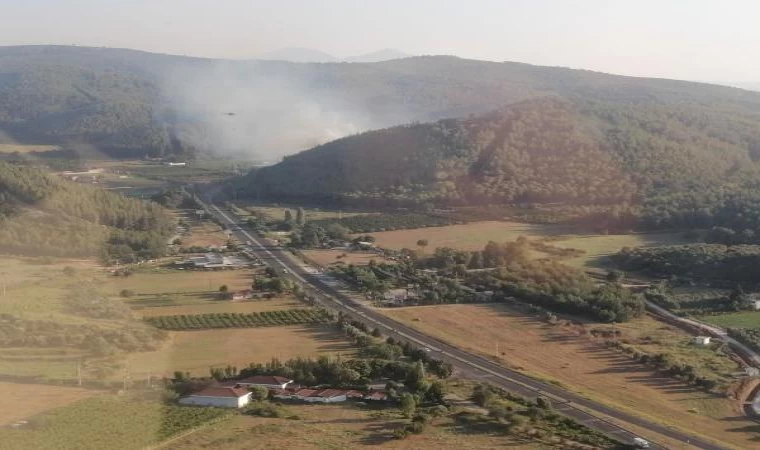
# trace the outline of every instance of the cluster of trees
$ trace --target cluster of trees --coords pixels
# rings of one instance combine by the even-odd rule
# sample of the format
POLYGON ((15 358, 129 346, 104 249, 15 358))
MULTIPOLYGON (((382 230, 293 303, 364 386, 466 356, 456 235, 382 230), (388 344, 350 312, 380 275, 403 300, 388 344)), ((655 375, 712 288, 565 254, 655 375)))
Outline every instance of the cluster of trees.
POLYGON ((151 200, 169 209, 200 209, 201 205, 199 205, 193 196, 181 188, 173 188, 169 189, 165 189, 151 197, 151 200))
POLYGON ((74 323, 63 323, 51 320, 40 320, 28 319, 9 314, 0 314, 0 321, 3 325, 0 329, 0 347, 65 347, 86 350, 100 356, 107 356, 118 350, 130 352, 156 350, 166 335, 163 331, 139 324, 124 324, 104 326, 91 323, 80 324, 74 323))
POLYGON ((563 448, 584 448, 589 445, 598 448, 627 448, 606 435, 592 430, 580 423, 556 413, 550 400, 544 397, 539 397, 534 401, 493 386, 485 384, 480 384, 473 387, 472 399, 477 405, 488 410, 487 415, 477 417, 467 413, 461 413, 457 419, 460 423, 477 428, 499 430, 508 434, 530 434, 534 437, 540 437, 544 434, 534 428, 541 428, 552 434, 565 440, 563 448), (532 433, 528 432, 532 427, 532 433))
POLYGON ((754 309, 753 295, 747 294, 739 284, 727 294, 722 290, 698 292, 677 295, 667 288, 667 283, 663 280, 658 284, 650 287, 643 293, 646 299, 660 306, 680 314, 701 314, 727 312, 734 312, 754 309))
POLYGON ((327 323, 332 319, 326 310, 318 308, 297 308, 294 309, 248 313, 215 313, 184 315, 156 316, 147 317, 143 320, 157 328, 167 330, 190 330, 224 328, 243 328, 286 325, 327 323))
POLYGON ((747 286, 757 284, 757 268, 760 263, 760 245, 688 244, 653 247, 625 248, 613 256, 613 261, 626 271, 639 271, 655 277, 685 278, 699 280, 708 280, 714 283, 721 282, 728 287, 734 287, 738 282, 747 286))
POLYGON ((756 329, 734 328, 728 328, 727 331, 728 335, 737 340, 748 346, 753 348, 758 351, 760 351, 760 330, 756 329))
POLYGON ((34 255, 85 256, 101 255, 105 262, 131 262, 139 258, 149 258, 162 255, 165 251, 167 241, 174 229, 175 221, 164 209, 155 203, 129 198, 97 188, 63 180, 36 168, 0 162, 0 250, 34 255))
POLYGON ((427 227, 433 227, 450 225, 461 222, 450 218, 444 215, 438 215, 418 213, 390 214, 382 213, 377 214, 355 215, 346 217, 341 219, 325 219, 310 221, 315 225, 320 226, 326 229, 333 224, 337 224, 347 229, 352 233, 364 233, 390 231, 404 229, 413 229, 427 227))
POLYGON ((651 366, 671 376, 701 388, 708 392, 715 390, 721 383, 717 380, 700 374, 698 368, 691 365, 678 362, 670 355, 666 353, 649 354, 641 351, 632 346, 616 341, 607 341, 606 345, 617 348, 638 362, 651 366))

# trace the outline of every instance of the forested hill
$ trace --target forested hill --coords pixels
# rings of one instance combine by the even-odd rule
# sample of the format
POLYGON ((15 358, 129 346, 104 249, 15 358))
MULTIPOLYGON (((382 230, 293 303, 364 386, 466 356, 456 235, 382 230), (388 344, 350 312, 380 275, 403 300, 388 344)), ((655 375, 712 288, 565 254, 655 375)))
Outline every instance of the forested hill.
POLYGON ((138 258, 156 257, 165 251, 167 241, 174 230, 174 219, 156 203, 129 198, 97 188, 83 185, 61 179, 37 169, 0 162, 0 251, 24 255, 78 256, 99 256, 108 261, 130 262, 138 258))
POLYGON ((394 205, 413 204, 471 205, 476 204, 570 204, 581 217, 598 210, 628 226, 649 226, 737 224, 757 228, 760 216, 760 173, 756 162, 760 157, 760 112, 694 104, 664 105, 659 102, 621 103, 551 98, 527 101, 476 117, 401 126, 346 137, 287 158, 281 163, 252 173, 246 178, 245 194, 288 199, 309 199, 394 205))
POLYGON ((341 63, 307 64, 272 61, 225 61, 155 54, 129 50, 57 46, 0 47, 0 139, 32 143, 50 143, 82 147, 83 143, 110 154, 127 156, 160 155, 233 147, 260 154, 267 151, 293 152, 324 141, 324 137, 359 130, 482 113, 533 98, 551 96, 587 98, 622 104, 696 105, 722 111, 760 112, 760 94, 733 88, 677 81, 624 77, 586 71, 519 64, 477 61, 445 56, 426 56, 374 63, 341 63), (307 104, 305 112, 297 110, 307 104))

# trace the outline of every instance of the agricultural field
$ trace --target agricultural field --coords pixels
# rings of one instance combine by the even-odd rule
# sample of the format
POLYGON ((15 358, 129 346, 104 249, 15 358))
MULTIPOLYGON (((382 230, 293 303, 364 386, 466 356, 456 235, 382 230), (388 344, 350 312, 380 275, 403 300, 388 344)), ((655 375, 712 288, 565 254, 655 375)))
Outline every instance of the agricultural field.
POLYGON ((32 449, 37 450, 56 449, 66 449, 97 450, 109 448, 129 450, 146 448, 197 427, 226 419, 232 415, 230 411, 214 408, 167 406, 156 400, 145 400, 129 395, 119 397, 102 395, 82 400, 68 406, 61 407, 29 419, 29 424, 18 429, 0 428, 0 450, 15 450, 32 449))
POLYGON ((192 211, 183 211, 182 216, 186 223, 190 225, 188 234, 181 236, 182 243, 181 247, 185 248, 196 247, 220 247, 224 245, 228 242, 228 234, 224 231, 220 225, 210 220, 206 220, 198 221, 197 218, 192 216, 192 211))
POLYGON ((96 263, 91 260, 74 260, 45 257, 35 258, 9 257, 5 256, 0 259, 0 313, 43 315, 48 316, 60 309, 62 299, 77 282, 77 277, 88 279, 98 276, 96 263))
POLYGON ((124 290, 132 291, 133 295, 124 301, 135 310, 152 307, 221 304, 229 303, 217 299, 216 294, 220 286, 227 285, 230 291, 249 289, 254 277, 254 270, 248 269, 213 271, 183 271, 171 269, 156 268, 137 271, 129 277, 109 277, 103 288, 109 295, 117 296, 124 290))
POLYGON ((369 252, 355 252, 339 250, 326 249, 324 250, 301 250, 304 256, 318 265, 324 267, 340 263, 358 265, 367 265, 372 259, 379 263, 385 262, 388 260, 382 256, 369 252))
POLYGON ((224 367, 231 365, 241 368, 251 363, 264 363, 276 358, 283 360, 296 357, 314 357, 320 355, 351 357, 356 350, 333 325, 326 325, 297 325, 259 328, 202 330, 198 331, 171 332, 168 342, 158 351, 130 354, 126 364, 134 378, 146 378, 150 375, 170 375, 175 371, 187 371, 196 376, 208 376, 210 367, 224 367))
POLYGON ((20 144, 4 143, 0 143, 0 154, 5 153, 17 153, 21 154, 52 151, 61 149, 57 146, 53 145, 28 145, 20 144))
MULTIPOLYGON (((290 210, 294 217, 299 206, 277 205, 248 205, 238 204, 243 211, 252 211, 259 212, 274 220, 283 220, 285 215, 285 210, 290 210)), ((360 215, 372 214, 373 213, 361 212, 340 211, 334 210, 327 210, 305 207, 304 210, 306 220, 336 219, 360 215)))
POLYGON ((699 316, 699 320, 726 328, 733 328, 760 329, 760 311, 747 311, 743 312, 739 312, 711 315, 705 315, 699 316))
POLYGON ((208 449, 223 448, 227 450, 260 449, 350 449, 368 446, 380 446, 384 449, 412 449, 433 448, 442 450, 510 448, 516 450, 550 449, 551 447, 535 444, 494 432, 467 432, 460 429, 449 419, 440 419, 428 426, 422 434, 411 436, 403 440, 395 440, 392 436, 393 429, 402 427, 404 422, 397 410, 378 410, 364 409, 347 404, 343 405, 289 405, 284 408, 288 416, 297 416, 298 420, 282 418, 267 418, 247 416, 236 416, 229 420, 201 430, 188 437, 171 443, 165 448, 172 450, 208 449))
POLYGON ((0 396, 3 400, 0 409, 0 427, 56 408, 66 406, 85 398, 101 394, 97 391, 73 387, 0 382, 0 396))
POLYGON ((300 308, 305 308, 308 306, 291 296, 285 295, 266 299, 249 300, 237 301, 211 301, 203 303, 176 306, 144 307, 134 311, 142 317, 149 317, 171 315, 185 315, 219 313, 236 313, 245 314, 256 313, 266 311, 273 311, 286 310, 300 308))
MULTIPOLYGON (((756 424, 743 418, 740 402, 705 392, 634 362, 627 356, 603 345, 602 341, 589 335, 590 328, 602 328, 597 324, 572 322, 564 325, 552 325, 503 304, 485 305, 450 305, 391 309, 382 311, 399 321, 458 346, 500 360, 511 367, 560 384, 591 398, 662 423, 666 423, 738 448, 750 448, 755 445, 753 433, 760 431, 756 424)), ((712 351, 688 346, 689 335, 649 318, 643 318, 628 323, 615 325, 622 333, 619 339, 640 347, 649 352, 667 351, 688 362, 726 378, 740 369, 730 359, 712 351)))
POLYGON ((265 311, 250 313, 214 313, 187 315, 154 316, 145 319, 146 321, 157 328, 176 331, 190 331, 208 329, 237 328, 253 328, 288 325, 313 324, 323 324, 332 320, 326 310, 314 308, 299 308, 290 310, 265 311))
POLYGON ((547 225, 502 221, 486 221, 457 225, 372 233, 378 246, 393 249, 409 248, 418 250, 417 241, 427 240, 428 244, 425 250, 431 252, 437 247, 450 247, 463 250, 481 250, 489 241, 502 242, 513 241, 522 236, 532 240, 542 241, 549 245, 564 248, 573 248, 584 251, 584 255, 565 260, 563 263, 577 267, 594 267, 600 265, 602 257, 615 253, 624 247, 629 247, 674 244, 684 242, 680 233, 662 233, 615 235, 600 235, 580 234, 579 230, 564 225, 547 225))

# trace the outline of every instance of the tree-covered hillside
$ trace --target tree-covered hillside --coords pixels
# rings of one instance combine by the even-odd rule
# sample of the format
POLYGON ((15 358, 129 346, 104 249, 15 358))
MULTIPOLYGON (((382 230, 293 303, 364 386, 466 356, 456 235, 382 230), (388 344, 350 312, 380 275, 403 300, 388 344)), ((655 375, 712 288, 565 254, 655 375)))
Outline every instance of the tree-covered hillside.
POLYGON ((147 258, 159 256, 165 251, 167 240, 174 230, 174 220, 158 204, 125 197, 100 189, 60 179, 37 169, 0 162, 0 251, 25 255, 88 256, 99 255, 106 261, 130 262, 137 258, 147 258))
POLYGON ((531 98, 554 96, 595 99, 620 104, 651 104, 706 107, 712 110, 743 114, 760 112, 760 93, 706 84, 616 76, 587 71, 545 67, 509 62, 499 63, 440 56, 415 57, 376 63, 344 63, 304 64, 275 61, 225 61, 154 54, 129 50, 57 46, 0 47, 0 139, 31 143, 50 143, 73 147, 92 147, 112 155, 131 156, 179 154, 195 150, 220 150, 233 145, 254 153, 275 152, 275 156, 309 147, 339 129, 338 135, 355 130, 386 127, 411 122, 479 114, 531 98))
POLYGON ((526 101, 477 117, 395 127, 344 138, 287 158, 282 163, 251 173, 241 190, 250 195, 290 199, 369 203, 383 205, 426 204, 456 205, 489 204, 572 204, 578 214, 598 224, 610 222, 613 226, 705 226, 725 225, 757 228, 760 223, 760 179, 756 161, 760 156, 760 113, 749 109, 726 109, 693 103, 667 105, 657 101, 623 104, 604 101, 549 98, 526 101))

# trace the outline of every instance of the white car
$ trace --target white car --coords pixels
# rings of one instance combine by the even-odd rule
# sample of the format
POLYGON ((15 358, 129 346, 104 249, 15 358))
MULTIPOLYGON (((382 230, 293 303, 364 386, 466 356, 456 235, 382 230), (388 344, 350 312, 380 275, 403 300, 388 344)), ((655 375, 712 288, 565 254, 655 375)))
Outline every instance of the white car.
POLYGON ((650 445, 648 441, 642 438, 637 437, 633 439, 633 441, 634 445, 638 448, 650 448, 650 445))

